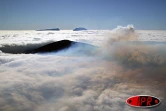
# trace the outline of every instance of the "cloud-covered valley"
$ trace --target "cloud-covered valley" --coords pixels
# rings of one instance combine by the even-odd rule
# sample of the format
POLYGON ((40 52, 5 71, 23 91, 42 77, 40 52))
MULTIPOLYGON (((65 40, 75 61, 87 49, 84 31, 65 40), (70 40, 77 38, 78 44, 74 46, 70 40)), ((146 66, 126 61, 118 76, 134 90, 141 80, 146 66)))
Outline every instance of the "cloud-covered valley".
MULTIPOLYGON (((134 110, 143 111, 164 111, 166 108, 165 102, 166 94, 166 78, 165 74, 166 70, 166 54, 165 43, 158 42, 140 42, 138 35, 139 33, 135 31, 133 26, 129 26, 125 27, 118 27, 115 29, 104 34, 97 31, 82 32, 83 38, 74 38, 74 40, 83 41, 95 45, 100 41, 100 47, 96 50, 91 49, 92 55, 85 51, 82 54, 80 49, 85 47, 79 47, 79 50, 72 50, 76 47, 71 47, 69 50, 56 53, 36 54, 12 54, 0 52, 0 110, 3 111, 75 111, 136 111, 134 110), (147 109, 132 108, 125 103, 126 99, 131 96, 140 94, 147 95, 152 95, 160 98, 162 103, 158 107, 147 109), (88 39, 84 38, 85 36, 89 37, 88 39)), ((11 45, 10 44, 3 42, 6 44, 11 45)))

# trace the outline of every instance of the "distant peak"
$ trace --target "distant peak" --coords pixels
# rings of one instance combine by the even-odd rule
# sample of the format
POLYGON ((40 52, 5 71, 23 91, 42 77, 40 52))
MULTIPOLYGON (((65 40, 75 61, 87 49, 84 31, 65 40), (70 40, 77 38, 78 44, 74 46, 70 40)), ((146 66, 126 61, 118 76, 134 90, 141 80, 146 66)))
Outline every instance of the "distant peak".
POLYGON ((87 30, 87 29, 83 27, 79 27, 72 30, 75 31, 87 30))
POLYGON ((35 30, 38 31, 60 31, 60 29, 58 28, 52 28, 50 29, 45 29, 35 30))

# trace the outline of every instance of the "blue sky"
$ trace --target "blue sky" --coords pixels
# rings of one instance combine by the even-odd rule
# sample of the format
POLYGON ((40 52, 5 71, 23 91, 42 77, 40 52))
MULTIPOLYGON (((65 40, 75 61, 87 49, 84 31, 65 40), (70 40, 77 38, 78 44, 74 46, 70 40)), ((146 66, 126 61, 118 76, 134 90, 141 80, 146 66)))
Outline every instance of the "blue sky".
POLYGON ((81 26, 90 29, 110 29, 114 28, 118 25, 125 26, 129 24, 133 24, 136 29, 157 30, 166 30, 166 0, 0 0, 0 30, 30 30, 37 29, 50 28, 71 29, 81 26))

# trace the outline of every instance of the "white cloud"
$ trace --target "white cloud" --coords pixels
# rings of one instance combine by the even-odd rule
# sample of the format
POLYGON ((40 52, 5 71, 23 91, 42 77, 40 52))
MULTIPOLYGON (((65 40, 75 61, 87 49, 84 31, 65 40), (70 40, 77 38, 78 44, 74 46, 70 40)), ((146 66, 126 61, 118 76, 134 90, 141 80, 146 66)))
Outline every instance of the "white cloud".
MULTIPOLYGON (((54 53, 46 54, 10 54, 0 53, 0 110, 3 111, 9 110, 12 111, 59 111, 123 111, 133 111, 137 110, 140 111, 140 109, 136 109, 129 106, 125 104, 126 99, 131 96, 135 95, 144 94, 153 95, 158 97, 165 103, 165 96, 166 90, 164 86, 166 77, 165 74, 165 60, 166 54, 163 45, 159 45, 159 47, 144 45, 121 44, 121 42, 116 41, 115 47, 111 42, 111 47, 105 47, 101 48, 108 53, 99 52, 101 51, 100 49, 96 55, 90 56, 58 55, 54 53), (159 55, 157 57, 152 55, 157 54, 159 55), (139 53, 134 50, 139 49, 139 53), (161 62, 157 61, 161 60, 161 62)), ((162 104, 158 107, 149 109, 141 109, 141 110, 149 111, 158 110, 162 111, 166 108, 165 104, 162 104)), ((133 30, 131 26, 126 28, 118 27, 120 28, 116 29, 116 33, 121 33, 121 30, 125 29, 125 31, 133 30)), ((73 53, 71 49, 64 53, 73 53)), ((82 53, 86 55, 86 52, 82 53)))

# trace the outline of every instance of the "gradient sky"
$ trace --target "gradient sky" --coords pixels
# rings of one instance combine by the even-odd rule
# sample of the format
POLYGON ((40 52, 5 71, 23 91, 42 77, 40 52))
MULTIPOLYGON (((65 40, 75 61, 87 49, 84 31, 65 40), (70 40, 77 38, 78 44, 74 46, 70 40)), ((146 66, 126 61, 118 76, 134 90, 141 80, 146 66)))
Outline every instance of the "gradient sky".
POLYGON ((129 24, 133 24, 136 29, 159 30, 166 30, 166 0, 0 0, 0 30, 28 30, 48 28, 55 28, 57 27, 61 29, 72 29, 80 26, 85 27, 89 29, 110 29, 114 28, 118 25, 125 26, 129 24))

